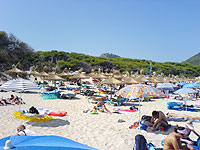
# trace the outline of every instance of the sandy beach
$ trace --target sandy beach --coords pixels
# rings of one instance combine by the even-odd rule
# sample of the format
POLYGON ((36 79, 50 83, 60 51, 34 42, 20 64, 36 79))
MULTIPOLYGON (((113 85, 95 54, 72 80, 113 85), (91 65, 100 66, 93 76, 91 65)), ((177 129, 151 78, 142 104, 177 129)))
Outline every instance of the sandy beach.
MULTIPOLYGON (((134 122, 138 120, 139 113, 137 112, 130 114, 115 114, 103 113, 95 114, 83 113, 83 110, 90 108, 91 110, 95 104, 89 103, 86 96, 78 95, 74 99, 68 100, 70 99, 62 100, 64 99, 50 100, 43 100, 39 93, 35 92, 22 93, 22 94, 11 92, 0 92, 0 97, 7 98, 12 94, 17 95, 22 97, 26 104, 19 106, 20 105, 0 106, 0 112, 1 116, 0 118, 1 126, 0 139, 17 133, 16 129, 20 124, 24 124, 28 129, 32 130, 40 135, 55 135, 65 137, 98 149, 107 150, 129 150, 133 149, 135 137, 135 135, 140 134, 144 135, 148 142, 151 142, 158 147, 161 147, 161 142, 172 130, 165 132, 164 131, 148 132, 142 130, 130 129, 129 128, 134 122), (67 111, 67 116, 63 117, 56 117, 51 121, 38 123, 34 122, 30 122, 20 119, 14 117, 14 112, 20 109, 28 110, 31 106, 40 107, 53 110, 62 111, 67 111), (122 119, 126 122, 119 123, 118 120, 122 119)), ((199 116, 199 112, 179 111, 173 111, 167 109, 167 102, 174 101, 178 101, 173 99, 156 99, 151 101, 141 102, 141 115, 151 115, 152 110, 160 110, 165 113, 169 112, 173 112, 179 114, 183 113, 194 116, 199 116)), ((124 108, 130 109, 128 108, 133 105, 138 106, 139 102, 129 102, 124 106, 119 107, 124 108)), ((173 126, 179 125, 185 126, 186 122, 178 122, 170 121, 169 123, 173 126)), ((197 132, 200 131, 200 127, 198 122, 194 122, 194 126, 197 132)), ((112 110, 118 106, 116 106, 105 104, 109 110, 112 110)), ((199 101, 188 101, 187 104, 199 104, 199 101)), ((197 137, 193 133, 190 137, 196 139, 197 137)))

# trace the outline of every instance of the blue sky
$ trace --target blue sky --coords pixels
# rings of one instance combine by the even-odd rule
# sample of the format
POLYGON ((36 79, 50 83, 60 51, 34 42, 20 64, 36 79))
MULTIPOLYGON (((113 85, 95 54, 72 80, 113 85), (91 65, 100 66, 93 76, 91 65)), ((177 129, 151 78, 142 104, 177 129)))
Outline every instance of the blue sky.
POLYGON ((28 44, 37 51, 39 50, 43 51, 56 50, 71 52, 83 53, 93 56, 99 56, 103 53, 112 53, 124 57, 136 59, 143 59, 152 60, 158 62, 164 62, 168 61, 175 62, 181 62, 200 52, 200 0, 16 0, 0 0, 0 30, 6 31, 8 33, 12 33, 18 38, 28 44))

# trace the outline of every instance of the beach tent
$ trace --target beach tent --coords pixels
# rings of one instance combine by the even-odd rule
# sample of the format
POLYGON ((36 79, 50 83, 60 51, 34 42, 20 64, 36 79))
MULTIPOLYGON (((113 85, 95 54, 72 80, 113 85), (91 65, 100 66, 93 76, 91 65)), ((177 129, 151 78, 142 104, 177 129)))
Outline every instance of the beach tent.
POLYGON ((97 149, 88 146, 63 137, 55 136, 10 136, 0 140, 0 150, 2 150, 9 147, 12 147, 12 150, 95 150, 97 149), (10 142, 7 141, 10 140, 10 142), (9 144, 6 144, 7 143, 9 144))

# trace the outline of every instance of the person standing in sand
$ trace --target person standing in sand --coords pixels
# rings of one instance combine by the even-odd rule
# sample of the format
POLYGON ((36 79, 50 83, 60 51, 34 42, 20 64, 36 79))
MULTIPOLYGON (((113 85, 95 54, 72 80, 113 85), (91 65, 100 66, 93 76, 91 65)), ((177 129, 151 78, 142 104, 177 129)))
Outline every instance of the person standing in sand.
POLYGON ((152 117, 150 122, 149 125, 151 127, 153 127, 152 131, 156 131, 156 130, 160 129, 160 127, 168 128, 167 127, 169 126, 167 120, 167 119, 163 112, 161 111, 153 111, 152 113, 152 117))

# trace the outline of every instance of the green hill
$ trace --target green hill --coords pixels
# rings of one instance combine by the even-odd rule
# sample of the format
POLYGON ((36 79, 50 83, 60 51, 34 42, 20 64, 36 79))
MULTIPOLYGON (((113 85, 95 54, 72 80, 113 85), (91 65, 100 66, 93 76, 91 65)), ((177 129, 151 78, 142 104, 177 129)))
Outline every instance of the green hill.
POLYGON ((183 62, 186 62, 196 66, 200 66, 200 53, 199 53, 195 55, 183 62))
POLYGON ((172 74, 177 75, 183 75, 189 77, 200 76, 200 66, 195 66, 186 62, 181 63, 169 62, 160 63, 148 60, 135 59, 127 58, 116 57, 112 53, 111 56, 113 58, 96 57, 78 53, 70 52, 72 53, 55 50, 47 51, 46 52, 40 51, 35 51, 27 44, 19 40, 12 34, 8 35, 5 31, 0 31, 0 71, 4 71, 11 68, 12 64, 16 64, 20 61, 18 68, 26 71, 33 65, 37 66, 38 70, 36 71, 42 71, 44 66, 48 66, 48 71, 52 71, 53 67, 58 66, 60 72, 66 68, 71 68, 72 71, 75 71, 81 68, 88 73, 93 69, 98 70, 99 66, 103 71, 107 70, 111 71, 112 69, 116 69, 123 73, 127 71, 130 73, 133 72, 138 72, 142 69, 144 70, 144 74, 149 74, 150 64, 152 64, 152 72, 156 72, 158 74, 163 73, 166 75, 172 74))

